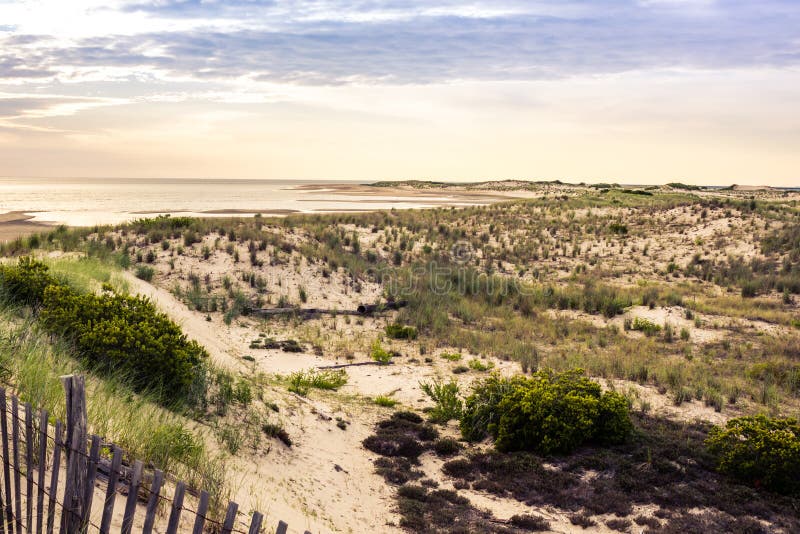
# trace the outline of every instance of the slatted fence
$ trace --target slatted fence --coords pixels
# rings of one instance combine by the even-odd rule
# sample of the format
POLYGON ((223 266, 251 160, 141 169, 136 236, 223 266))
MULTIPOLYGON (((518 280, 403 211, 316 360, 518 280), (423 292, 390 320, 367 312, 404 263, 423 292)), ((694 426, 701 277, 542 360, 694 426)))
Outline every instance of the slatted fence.
MULTIPOLYGON (((179 532, 237 534, 256 534, 264 532, 264 515, 257 511, 243 520, 237 502, 229 502, 222 522, 208 517, 210 501, 208 492, 188 487, 183 481, 172 482, 160 469, 147 470, 140 460, 124 464, 125 452, 95 435, 87 436, 85 389, 83 376, 63 377, 67 400, 67 422, 56 421, 50 426, 48 410, 35 411, 28 403, 21 404, 15 395, 8 397, 5 388, 0 387, 0 432, 2 460, 0 491, 0 534, 47 533, 69 534, 89 532, 130 534, 160 532, 171 534, 179 532)), ((288 525, 280 520, 275 534, 287 534, 288 525)))

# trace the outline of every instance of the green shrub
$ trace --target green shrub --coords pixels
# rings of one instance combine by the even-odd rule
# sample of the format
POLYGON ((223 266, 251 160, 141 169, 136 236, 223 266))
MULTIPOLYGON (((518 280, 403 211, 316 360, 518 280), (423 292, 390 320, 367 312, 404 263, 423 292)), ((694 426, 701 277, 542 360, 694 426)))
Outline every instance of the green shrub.
POLYGON ((649 337, 653 336, 657 334, 661 331, 661 327, 653 322, 647 319, 636 317, 633 321, 630 328, 637 331, 642 331, 645 335, 649 337))
POLYGON ((436 440, 433 445, 433 449, 438 456, 451 456, 458 453, 462 448, 456 439, 449 437, 444 437, 436 440))
POLYGON ((473 382, 470 395, 465 399, 460 425, 462 436, 469 441, 480 441, 493 431, 499 419, 500 414, 496 408, 501 400, 518 385, 525 383, 525 377, 517 376, 510 378, 503 377, 495 373, 484 379, 473 382))
POLYGON ((73 343, 80 354, 93 369, 128 376, 131 385, 138 391, 151 390, 163 401, 173 402, 201 392, 195 390, 204 385, 206 351, 194 341, 188 341, 179 326, 162 313, 146 298, 118 295, 107 291, 100 295, 80 293, 51 275, 46 265, 30 258, 21 258, 16 265, 0 266, 0 286, 3 298, 10 302, 29 305, 39 308, 39 322, 48 333, 62 336, 73 343))
POLYGON ((148 299, 138 296, 127 296, 105 293, 101 295, 79 294, 65 285, 50 285, 45 289, 39 319, 46 331, 63 336, 75 343, 76 348, 91 366, 102 371, 120 372, 130 377, 132 385, 138 390, 155 390, 161 399, 176 400, 188 396, 194 384, 202 382, 201 377, 205 372, 206 351, 194 341, 189 341, 178 326, 164 314, 159 312, 148 299))
POLYGON ((614 233, 621 235, 625 235, 628 233, 628 229, 626 225, 619 223, 614 222, 609 225, 609 230, 614 233))
POLYGON ((378 406, 391 408, 395 406, 398 401, 386 395, 379 395, 374 398, 373 401, 378 406))
POLYGON ((495 376, 477 384, 466 402, 461 426, 464 437, 471 440, 479 439, 488 433, 494 437, 496 446, 500 451, 531 450, 544 454, 569 452, 587 441, 614 443, 623 441, 633 428, 629 418, 627 399, 615 392, 602 392, 600 385, 587 378, 580 368, 558 374, 550 371, 538 371, 531 378, 517 377, 508 380, 495 376))
POLYGON ((28 257, 21 257, 16 265, 0 265, 0 298, 9 303, 36 306, 41 305, 46 287, 62 283, 50 274, 48 266, 43 263, 28 257))
POLYGON ((445 423, 453 419, 459 419, 462 411, 462 402, 459 396, 459 386, 454 380, 445 383, 435 380, 429 383, 420 382, 420 386, 423 392, 427 395, 434 401, 435 405, 429 414, 432 421, 441 423, 445 423))
POLYGON ((385 365, 389 363, 391 359, 392 355, 381 346, 380 340, 376 339, 371 346, 371 350, 370 355, 372 359, 380 364, 385 365))
POLYGON ((154 268, 147 266, 138 266, 134 275, 138 278, 148 282, 152 281, 153 275, 154 277, 155 272, 154 268))
POLYGON ((298 371, 289 375, 289 391, 305 396, 311 388, 327 390, 337 390, 348 382, 348 376, 345 370, 319 370, 311 369, 306 371, 298 371))
POLYGON ((441 358, 451 362, 459 361, 463 358, 461 353, 450 353, 444 352, 440 354, 441 358))
POLYGON ((800 493, 800 423, 795 419, 787 418, 783 419, 769 418, 762 415, 731 419, 724 427, 714 427, 706 441, 709 451, 718 458, 718 470, 756 486, 761 486, 777 492, 793 494, 800 493))
POLYGON ((760 286, 757 282, 753 281, 747 281, 742 283, 741 290, 741 296, 744 298, 752 298, 758 295, 759 290, 760 286))
POLYGON ((403 339, 412 340, 417 338, 418 333, 416 328, 399 324, 393 324, 385 326, 385 331, 387 336, 393 339, 403 339))
POLYGON ((468 363, 469 368, 481 372, 485 372, 490 370, 494 368, 494 362, 487 362, 485 363, 480 360, 476 359, 471 359, 468 363))

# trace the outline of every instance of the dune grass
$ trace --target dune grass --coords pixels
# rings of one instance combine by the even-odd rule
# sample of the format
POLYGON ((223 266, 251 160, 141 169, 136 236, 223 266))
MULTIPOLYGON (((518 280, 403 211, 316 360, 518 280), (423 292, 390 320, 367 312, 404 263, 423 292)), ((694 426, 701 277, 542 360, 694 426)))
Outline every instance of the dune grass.
MULTIPOLYGON (((87 374, 87 394, 89 431, 124 449, 130 456, 167 471, 195 487, 201 487, 218 496, 224 491, 224 478, 220 463, 206 447, 203 435, 190 420, 161 406, 146 395, 136 394, 128 387, 124 376, 107 376, 103 380, 87 374)), ((0 309, 0 365, 3 382, 8 383, 21 399, 35 407, 47 409, 53 419, 64 419, 65 413, 64 391, 59 376, 86 372, 69 344, 41 332, 31 318, 25 316, 25 311, 6 308, 0 309)))
POLYGON ((54 276, 68 280, 71 286, 82 293, 96 292, 101 289, 102 284, 108 284, 118 292, 124 294, 129 293, 129 283, 117 267, 95 257, 80 256, 78 257, 68 256, 60 258, 47 258, 43 260, 54 276))

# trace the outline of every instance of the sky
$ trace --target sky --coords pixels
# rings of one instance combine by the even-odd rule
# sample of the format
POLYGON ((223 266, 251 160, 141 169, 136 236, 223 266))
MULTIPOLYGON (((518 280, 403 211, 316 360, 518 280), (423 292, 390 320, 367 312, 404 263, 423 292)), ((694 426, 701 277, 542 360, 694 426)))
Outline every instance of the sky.
POLYGON ((339 0, 29 0, 0 2, 0 176, 91 177, 192 177, 361 180, 418 179, 447 180, 526 179, 649 184, 676 181, 707 185, 743 184, 800 186, 800 2, 796 0, 339 0))

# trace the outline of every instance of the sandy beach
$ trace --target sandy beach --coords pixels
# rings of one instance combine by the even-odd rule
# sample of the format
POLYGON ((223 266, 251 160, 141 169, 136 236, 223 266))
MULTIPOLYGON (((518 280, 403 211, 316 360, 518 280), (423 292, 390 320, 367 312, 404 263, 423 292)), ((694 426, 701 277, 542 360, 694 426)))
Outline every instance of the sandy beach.
POLYGON ((8 212, 10 213, 0 214, 0 243, 8 241, 35 233, 43 231, 51 227, 51 225, 32 221, 33 216, 22 212, 8 212))
POLYGON ((186 192, 199 184, 191 183, 165 182, 160 195, 153 192, 160 189, 149 182, 144 189, 140 184, 123 183, 118 190, 108 184, 88 182, 55 184, 53 191, 42 191, 43 183, 15 183, 14 194, 6 196, 0 208, 0 243, 45 230, 56 224, 71 226, 89 226, 120 223, 131 220, 165 214, 196 217, 249 217, 256 214, 278 217, 301 213, 360 212, 391 208, 406 209, 454 206, 484 205, 516 198, 531 197, 531 191, 470 190, 457 185, 442 188, 420 189, 401 184, 397 186, 379 186, 351 183, 320 183, 291 185, 267 181, 260 183, 232 181, 229 185, 221 184, 211 195, 187 196, 186 192))

